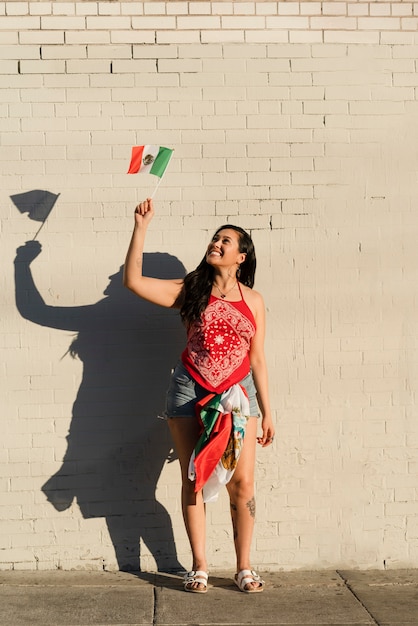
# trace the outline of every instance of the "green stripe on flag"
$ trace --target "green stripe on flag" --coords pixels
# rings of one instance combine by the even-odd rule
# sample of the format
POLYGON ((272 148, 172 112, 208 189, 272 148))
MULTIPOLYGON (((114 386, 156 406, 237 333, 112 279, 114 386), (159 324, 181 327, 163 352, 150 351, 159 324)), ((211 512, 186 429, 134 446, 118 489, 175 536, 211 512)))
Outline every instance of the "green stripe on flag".
POLYGON ((152 166, 150 170, 150 173, 157 176, 161 178, 165 171, 170 160, 173 150, 165 147, 161 146, 152 166))

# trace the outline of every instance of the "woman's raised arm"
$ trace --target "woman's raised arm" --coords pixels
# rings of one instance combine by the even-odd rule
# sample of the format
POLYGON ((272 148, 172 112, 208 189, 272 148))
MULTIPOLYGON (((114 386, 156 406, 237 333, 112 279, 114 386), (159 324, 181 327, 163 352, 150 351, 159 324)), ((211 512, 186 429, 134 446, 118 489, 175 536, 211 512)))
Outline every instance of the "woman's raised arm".
POLYGON ((123 282, 126 287, 142 298, 160 306, 169 307, 177 307, 180 295, 183 285, 183 279, 160 279, 143 276, 142 270, 143 264, 143 255, 144 243, 147 229, 154 215, 154 211, 152 199, 147 199, 139 204, 135 210, 135 225, 125 261, 123 282))

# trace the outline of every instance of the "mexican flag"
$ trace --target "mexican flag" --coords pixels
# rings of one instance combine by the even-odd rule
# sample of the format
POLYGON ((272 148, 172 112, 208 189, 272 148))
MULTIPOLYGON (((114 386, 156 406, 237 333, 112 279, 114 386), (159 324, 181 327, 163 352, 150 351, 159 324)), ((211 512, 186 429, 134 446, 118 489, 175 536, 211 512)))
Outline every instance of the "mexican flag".
POLYGON ((161 146, 149 145, 142 146, 134 146, 132 149, 132 154, 128 174, 145 173, 149 173, 159 177, 161 179, 163 176, 173 153, 172 149, 161 146))

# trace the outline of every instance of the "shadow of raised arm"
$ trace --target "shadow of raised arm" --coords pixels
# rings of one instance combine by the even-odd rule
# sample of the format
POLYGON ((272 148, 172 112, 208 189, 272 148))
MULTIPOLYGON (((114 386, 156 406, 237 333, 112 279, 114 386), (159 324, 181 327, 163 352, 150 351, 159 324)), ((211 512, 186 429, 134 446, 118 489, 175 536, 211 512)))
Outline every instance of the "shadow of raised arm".
POLYGON ((14 262, 15 270, 15 299, 17 308, 22 317, 36 324, 53 328, 76 331, 79 330, 77 320, 78 315, 84 308, 84 314, 88 312, 89 306, 83 307, 59 307, 46 304, 34 281, 31 268, 31 264, 41 253, 42 249, 41 244, 37 241, 29 241, 17 249, 14 262))

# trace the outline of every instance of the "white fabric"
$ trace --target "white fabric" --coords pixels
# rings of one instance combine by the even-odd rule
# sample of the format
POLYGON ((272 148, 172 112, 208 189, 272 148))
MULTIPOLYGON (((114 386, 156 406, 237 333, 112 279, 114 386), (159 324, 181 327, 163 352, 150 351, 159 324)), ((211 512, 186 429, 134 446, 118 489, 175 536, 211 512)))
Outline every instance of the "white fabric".
POLYGON ((140 172, 143 173, 149 173, 160 150, 160 146, 150 145, 145 145, 143 151, 140 172), (146 164, 144 162, 147 156, 150 156, 152 159, 150 163, 146 164))
MULTIPOLYGON (((219 413, 232 413, 233 429, 235 444, 236 458, 238 459, 242 447, 247 419, 250 414, 249 399, 239 384, 235 384, 227 390, 221 395, 219 407, 219 413)), ((204 503, 214 502, 218 499, 219 491, 222 485, 226 485, 230 480, 235 470, 225 468, 220 459, 214 470, 202 490, 204 503)), ((194 464, 195 454, 193 450, 189 463, 188 476, 191 481, 195 480, 195 468, 194 464)))

